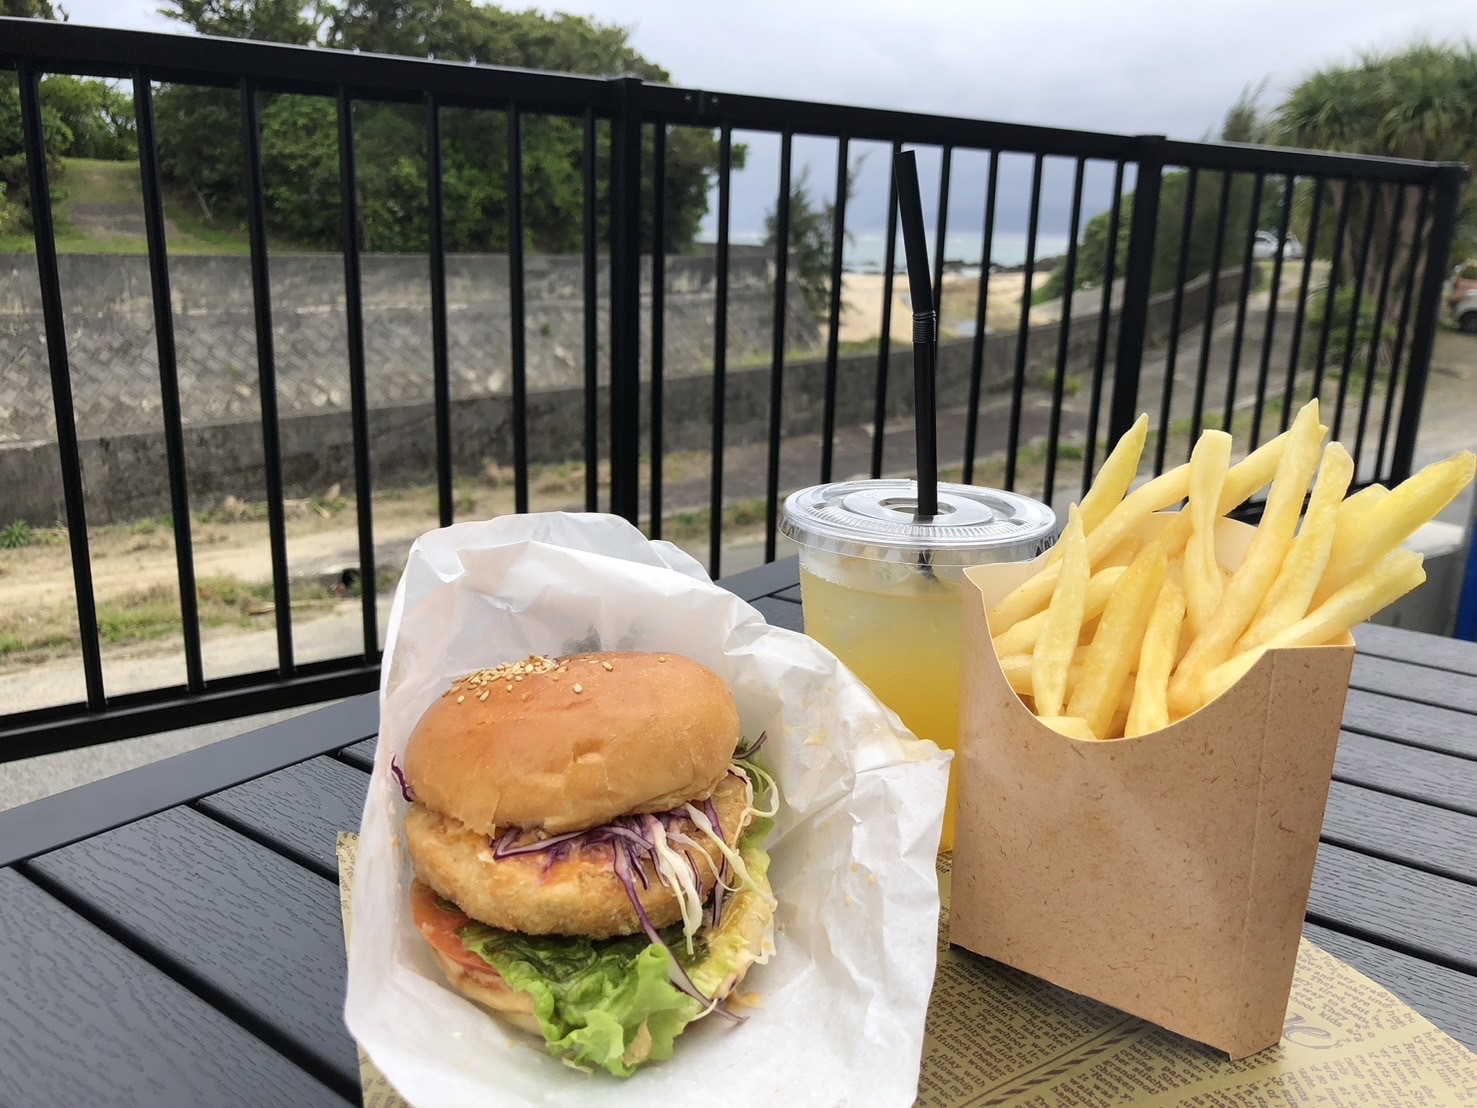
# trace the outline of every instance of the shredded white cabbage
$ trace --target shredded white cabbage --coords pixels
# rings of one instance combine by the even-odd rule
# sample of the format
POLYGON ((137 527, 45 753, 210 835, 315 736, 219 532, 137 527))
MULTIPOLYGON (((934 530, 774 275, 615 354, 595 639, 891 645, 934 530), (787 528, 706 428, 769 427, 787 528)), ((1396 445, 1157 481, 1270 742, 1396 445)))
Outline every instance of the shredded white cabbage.
MULTIPOLYGON (((702 924, 702 894, 695 865, 690 857, 673 849, 673 844, 697 849, 704 857, 725 891, 732 893, 747 887, 755 891, 773 908, 777 903, 772 894, 752 879, 739 852, 728 845, 702 809, 690 803, 683 808, 705 842, 681 832, 669 833, 659 819, 649 817, 645 824, 653 845, 653 859, 658 881, 675 892, 682 916, 685 945, 689 955, 694 951, 693 939, 702 924), (716 848, 733 873, 736 882, 731 886, 722 880, 721 866, 715 862, 708 846, 716 848)), ((730 771, 739 775, 745 783, 746 801, 739 818, 739 833, 756 818, 771 818, 778 812, 778 797, 773 778, 752 762, 742 761, 730 765, 730 771), (754 777, 759 778, 770 798, 767 808, 762 810, 755 807, 754 777)))

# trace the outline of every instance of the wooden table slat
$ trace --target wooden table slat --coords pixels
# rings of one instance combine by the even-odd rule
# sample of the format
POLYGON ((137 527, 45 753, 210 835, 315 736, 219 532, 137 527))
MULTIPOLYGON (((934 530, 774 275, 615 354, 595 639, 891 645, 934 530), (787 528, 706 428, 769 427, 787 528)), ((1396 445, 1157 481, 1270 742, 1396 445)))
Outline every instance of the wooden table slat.
POLYGON ((343 760, 366 771, 372 770, 378 737, 374 736, 339 751, 336 755, 343 760))
POLYGON ((346 963, 337 885, 193 810, 181 806, 33 860, 27 864, 109 926, 157 964, 170 966, 240 1012, 247 1027, 263 1038, 276 1033, 280 1048, 348 1097, 360 1087, 356 1049, 340 1015, 346 963))
POLYGON ((1345 729, 1477 760, 1477 723, 1469 713, 1351 688, 1347 694, 1344 716, 1345 729))
POLYGON ((1368 853, 1373 853, 1477 885, 1477 818, 1335 780, 1332 784, 1323 825, 1323 840, 1368 853))
POLYGON ((318 1105, 345 1108, 350 1103, 152 965, 63 905, 13 869, 0 869, 0 1046, 0 1102, 9 1105, 192 1105, 301 1108, 318 1105))
POLYGON ((1470 713, 1477 713, 1477 677, 1445 670, 1436 670, 1414 663, 1356 654, 1350 680, 1351 687, 1442 707, 1451 708, 1470 713))
POLYGON ((1350 732, 1343 732, 1340 737, 1334 768, 1335 779, 1477 816, 1477 762, 1350 732))
POLYGON ((1439 670, 1446 670, 1477 676, 1477 643, 1367 623, 1355 629, 1354 636, 1359 653, 1400 660, 1439 670))
POLYGON ((1315 924, 1306 924, 1304 934, 1316 944, 1386 988, 1469 1049, 1477 1051, 1477 1004, 1472 1003, 1477 990, 1477 978, 1418 959, 1315 924))
POLYGON ((798 632, 803 631, 802 608, 793 602, 772 597, 761 597, 751 602, 770 625, 798 632))
POLYGON ((1477 887, 1375 858, 1324 842, 1319 848, 1308 912, 1310 920, 1467 973, 1477 975, 1477 887))
POLYGON ((267 843, 303 864, 311 866, 331 880, 337 880, 336 833, 358 829, 369 779, 368 773, 331 757, 319 757, 207 797, 196 803, 200 810, 267 843))

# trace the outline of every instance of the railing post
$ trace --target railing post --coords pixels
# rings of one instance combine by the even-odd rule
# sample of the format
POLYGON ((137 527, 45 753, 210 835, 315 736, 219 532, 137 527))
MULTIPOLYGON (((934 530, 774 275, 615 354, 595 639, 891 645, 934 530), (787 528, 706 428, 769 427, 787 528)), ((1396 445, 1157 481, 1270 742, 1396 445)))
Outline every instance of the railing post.
POLYGON ((1113 393, 1108 429, 1108 442, 1111 447, 1132 425, 1137 416, 1139 382, 1145 343, 1148 302, 1152 293, 1152 275, 1163 167, 1163 136, 1139 136, 1136 140, 1138 151, 1133 212, 1125 269, 1125 279, 1120 316, 1113 393))
POLYGON ((641 211, 641 80, 634 78, 621 78, 612 80, 610 258, 610 389, 609 394, 611 482, 609 511, 636 523, 639 511, 640 405, 641 211))
POLYGON ((1437 169, 1431 227, 1397 431, 1392 458, 1391 483, 1402 482, 1412 473, 1415 446, 1441 306, 1442 295, 1454 237, 1461 189, 1468 175, 1467 166, 1460 164, 1445 164, 1437 169))

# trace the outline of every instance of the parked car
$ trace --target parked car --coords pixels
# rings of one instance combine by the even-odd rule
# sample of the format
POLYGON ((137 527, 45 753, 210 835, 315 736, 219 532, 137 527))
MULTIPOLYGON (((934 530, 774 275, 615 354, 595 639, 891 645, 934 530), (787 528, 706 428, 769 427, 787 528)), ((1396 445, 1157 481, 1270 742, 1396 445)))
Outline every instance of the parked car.
POLYGON ((1477 291, 1477 264, 1468 262, 1458 265, 1453 269, 1446 286, 1446 302, 1454 317, 1457 305, 1472 292, 1477 291))
POLYGON ((1453 301, 1451 305, 1451 319, 1462 332, 1469 334, 1477 334, 1477 289, 1466 293, 1459 299, 1453 301))
MULTIPOLYGON (((1275 232, 1262 230, 1256 233, 1253 245, 1253 257, 1259 259, 1270 259, 1276 257, 1279 252, 1278 238, 1275 232)), ((1281 252, 1284 259, 1297 260, 1303 257, 1302 247, 1297 237, 1290 232, 1282 244, 1281 252)))

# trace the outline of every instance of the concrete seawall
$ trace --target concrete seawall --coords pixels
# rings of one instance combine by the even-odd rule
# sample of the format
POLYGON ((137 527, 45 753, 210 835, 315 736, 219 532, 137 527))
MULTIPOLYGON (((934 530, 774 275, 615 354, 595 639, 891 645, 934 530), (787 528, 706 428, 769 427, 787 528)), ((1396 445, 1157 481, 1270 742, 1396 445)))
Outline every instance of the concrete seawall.
MULTIPOLYGON (((386 304, 407 286, 390 279, 393 269, 413 264, 396 258, 373 283, 366 278, 366 345, 371 363, 369 427, 374 484, 379 487, 431 482, 436 464, 434 407, 431 401, 429 306, 386 304), (393 327, 388 351, 375 338, 391 309, 415 313, 425 332, 407 322, 393 327), (395 395, 376 390, 374 381, 399 383, 395 395), (375 368, 393 359, 397 369, 375 368)), ((582 457, 584 416, 582 314, 578 265, 538 267, 530 259, 528 442, 530 462, 557 463, 582 457)), ((237 397, 218 415, 184 419, 191 504, 208 509, 229 494, 250 500, 262 499, 263 471, 249 287, 207 300, 182 268, 174 271, 177 327, 195 311, 214 321, 239 311, 243 373, 233 383, 237 397)), ((158 412, 136 402, 138 394, 158 396, 150 323, 148 361, 118 383, 130 418, 99 421, 97 414, 78 419, 89 522, 102 523, 157 516, 169 510, 163 435, 158 412)), ((712 441, 712 260, 686 257, 668 268, 664 380, 665 450, 706 450, 712 441)), ((725 439, 731 446, 762 440, 768 433, 770 374, 770 292, 764 258, 741 258, 742 282, 731 277, 730 358, 725 397, 725 439)), ((314 384, 315 405, 282 403, 280 427, 285 494, 301 498, 354 479, 341 318, 337 344, 322 344, 339 361, 337 390, 314 384)), ((461 314, 462 345, 453 347, 452 456, 457 473, 512 461, 512 415, 506 380, 506 357, 491 339, 475 371, 456 358, 476 342, 472 315, 461 314)), ((49 432, 26 441, 0 442, 0 524, 19 518, 44 525, 65 515, 55 445, 49 432)), ((806 356, 787 359, 783 381, 782 432, 786 437, 818 433, 823 423, 825 359, 806 356)), ((150 313, 146 266, 141 277, 130 267, 101 269, 94 298, 99 314, 90 321, 69 318, 69 347, 74 329, 117 332, 121 326, 108 312, 150 313)), ((878 355, 866 351, 838 359, 836 424, 842 426, 871 423, 878 355)), ((940 343, 937 392, 940 406, 962 406, 967 400, 974 341, 968 338, 940 343)), ((334 257, 300 273, 273 272, 274 305, 292 305, 299 320, 325 291, 294 282, 337 279, 341 307, 342 274, 334 257)), ((1068 336, 1067 371, 1089 382, 1096 357, 1099 315, 1095 312, 1074 315, 1068 336)), ((1016 367, 1017 335, 989 335, 982 370, 985 391, 1009 389, 1016 367)), ((1056 365, 1060 324, 1034 326, 1027 334, 1027 385, 1037 385, 1056 365)), ((912 413, 911 358, 902 348, 892 353, 885 406, 889 419, 912 413)), ((450 301, 500 305, 502 336, 507 334, 506 308, 470 272, 449 283, 450 301)), ((1180 325, 1189 326, 1204 317, 1208 281, 1201 277, 1186 286, 1180 325)), ((1173 297, 1163 293, 1150 304, 1147 332, 1151 344, 1167 336, 1173 297)), ((30 397, 51 410, 43 347, 31 372, 30 397)), ((798 333, 814 341, 817 330, 792 291, 789 306, 800 313, 798 333)), ((606 449, 608 390, 602 386, 597 397, 601 450, 606 449)), ((0 326, 23 315, 16 300, 0 293, 0 326)), ((1111 379, 1118 319, 1109 318, 1106 373, 1111 379)), ((1240 280, 1221 280, 1220 301, 1236 297, 1240 280)), ((181 355, 181 395, 188 412, 191 402, 181 355)), ((649 388, 649 350, 643 354, 643 393, 649 388)), ((602 312, 598 334, 603 353, 609 325, 602 312)))

